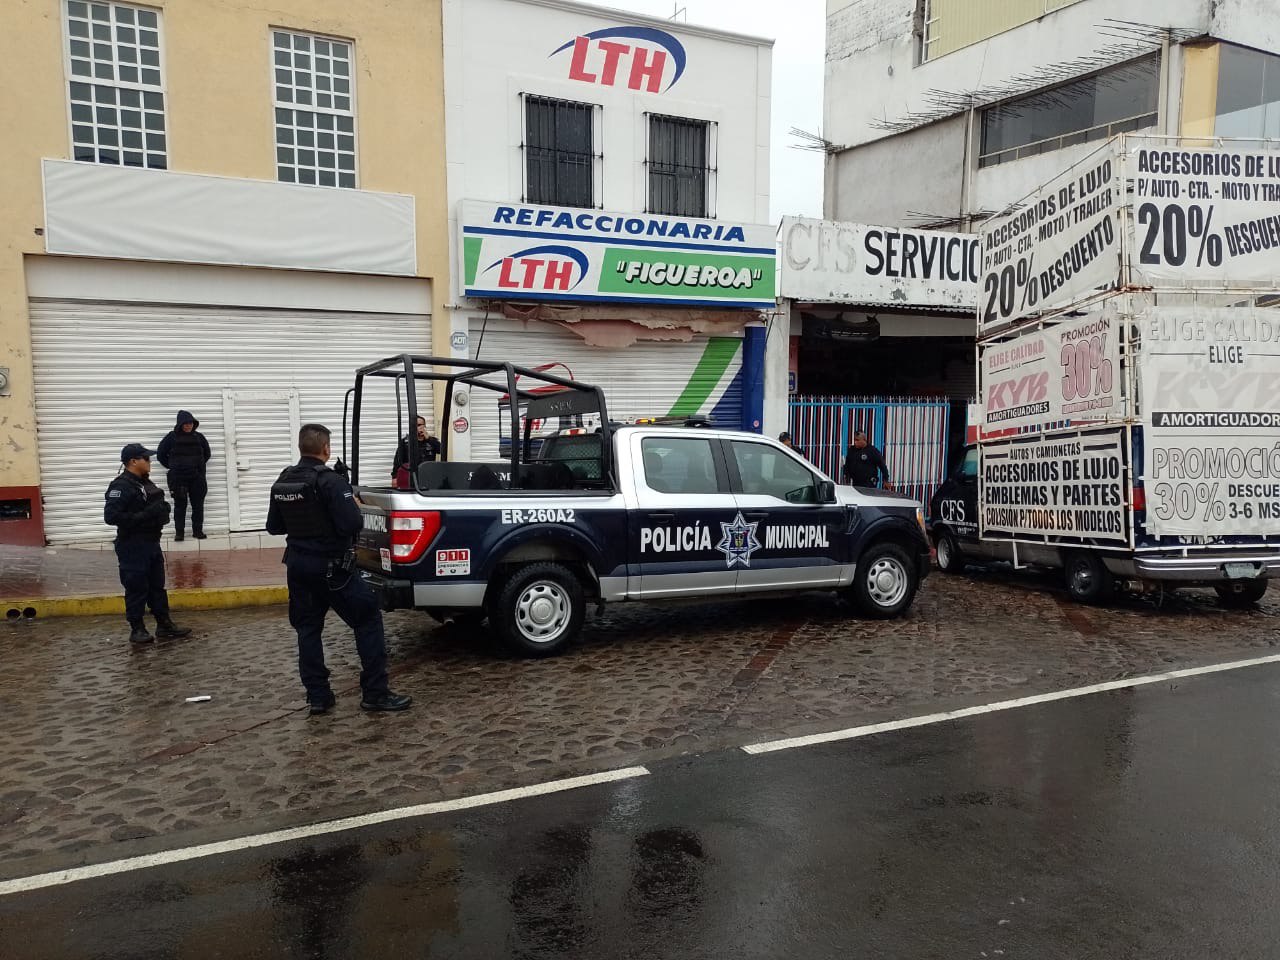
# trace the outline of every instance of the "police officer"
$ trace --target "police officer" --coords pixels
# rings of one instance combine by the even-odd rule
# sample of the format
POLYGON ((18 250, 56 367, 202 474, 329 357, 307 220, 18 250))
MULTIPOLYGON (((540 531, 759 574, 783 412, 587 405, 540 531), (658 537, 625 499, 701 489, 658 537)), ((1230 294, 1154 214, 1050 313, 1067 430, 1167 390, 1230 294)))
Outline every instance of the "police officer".
POLYGON ((190 635, 191 629, 178 627, 171 619, 165 583, 164 557, 160 546, 161 532, 170 519, 170 507, 159 488, 150 480, 150 457, 155 453, 138 442, 124 446, 121 452, 122 471, 107 488, 104 515, 105 522, 117 528, 115 550, 118 558, 121 582, 125 590, 126 617, 131 627, 130 641, 135 644, 148 643, 157 638, 164 640, 178 639, 190 635), (148 605, 158 623, 155 638, 146 629, 144 615, 148 605))
POLYGON ((364 522, 348 481, 326 466, 331 454, 329 429, 319 424, 306 424, 299 431, 300 462, 284 470, 272 488, 266 527, 270 534, 287 534, 285 557, 289 595, 290 621, 298 633, 299 671, 312 715, 325 714, 336 704, 324 658, 321 636, 328 610, 332 608, 353 631, 361 664, 362 709, 373 711, 400 711, 408 708, 412 698, 391 692, 388 687, 386 646, 381 611, 371 588, 355 573, 353 541, 364 522))

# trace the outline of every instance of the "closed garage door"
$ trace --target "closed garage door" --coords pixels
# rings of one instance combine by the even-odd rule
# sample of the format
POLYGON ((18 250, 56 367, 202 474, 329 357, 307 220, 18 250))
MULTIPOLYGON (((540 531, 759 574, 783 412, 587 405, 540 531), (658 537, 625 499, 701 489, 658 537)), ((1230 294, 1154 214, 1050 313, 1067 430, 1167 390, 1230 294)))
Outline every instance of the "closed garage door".
MULTIPOLYGON (((643 341, 624 348, 593 347, 574 334, 548 323, 489 319, 470 323, 471 357, 499 362, 506 361, 530 368, 549 363, 565 363, 574 378, 604 389, 610 418, 619 421, 668 416, 709 416, 717 426, 740 429, 742 417, 742 339, 730 337, 698 337, 689 342, 643 341)), ((472 408, 472 456, 483 461, 499 457, 498 395, 486 390, 475 390, 472 408)), ((549 372, 563 376, 563 368, 549 372)))
MULTIPOLYGON (((118 471, 120 446, 133 440, 155 446, 172 427, 178 409, 191 410, 212 447, 205 529, 212 533, 263 528, 267 490, 281 468, 296 459, 297 424, 320 421, 334 429, 334 455, 340 452, 344 399, 357 366, 401 352, 430 353, 430 317, 414 315, 110 303, 82 300, 33 300, 30 305, 40 464, 47 539, 54 543, 99 542, 114 535, 102 521, 103 491, 118 471)), ((381 391, 362 416, 366 475, 389 473, 397 440, 394 392, 381 391)), ((163 469, 155 462, 153 477, 163 487, 163 469)))

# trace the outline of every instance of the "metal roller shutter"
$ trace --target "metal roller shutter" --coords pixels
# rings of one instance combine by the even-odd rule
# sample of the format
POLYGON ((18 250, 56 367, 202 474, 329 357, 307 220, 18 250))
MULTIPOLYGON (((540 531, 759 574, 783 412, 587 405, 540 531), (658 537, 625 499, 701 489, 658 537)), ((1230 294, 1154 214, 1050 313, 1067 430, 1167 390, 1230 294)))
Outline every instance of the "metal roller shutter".
MULTIPOLYGON (((473 320, 470 329, 471 357, 494 361, 507 360, 527 368, 560 361, 570 368, 574 378, 604 388, 610 419, 619 420, 673 415, 710 417, 717 425, 738 430, 742 417, 742 339, 729 337, 697 337, 690 341, 642 341, 621 349, 593 347, 572 333, 539 321, 487 320, 473 320)), ((499 458, 498 395, 475 389, 469 415, 472 422, 472 457, 480 461, 499 458)))
MULTIPOLYGON (((300 422, 323 422, 333 430, 335 458, 340 452, 344 399, 358 365, 401 352, 431 352, 430 317, 419 315, 324 312, 33 299, 30 304, 39 452, 47 538, 53 543, 99 542, 113 536, 102 520, 103 490, 118 471, 121 445, 136 440, 154 447, 173 426, 177 409, 191 410, 214 451, 209 467, 206 531, 260 530, 265 519, 266 490, 281 468, 296 459, 296 429, 300 422), (228 426, 237 442, 237 462, 228 479, 228 426), (232 517, 232 500, 239 502, 238 517, 232 517)), ((362 436, 366 470, 389 473, 397 440, 394 391, 386 390, 367 399, 362 436)), ((164 470, 156 461, 152 477, 164 487, 164 470)), ((430 418, 432 406, 424 402, 422 412, 430 418)))

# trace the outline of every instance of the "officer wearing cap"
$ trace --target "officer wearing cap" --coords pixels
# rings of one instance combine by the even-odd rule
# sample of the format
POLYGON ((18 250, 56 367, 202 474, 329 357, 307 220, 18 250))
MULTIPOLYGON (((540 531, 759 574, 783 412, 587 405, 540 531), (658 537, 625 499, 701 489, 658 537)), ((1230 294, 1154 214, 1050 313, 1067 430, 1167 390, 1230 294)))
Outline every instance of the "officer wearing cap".
POLYGON ((335 704, 321 638, 327 612, 332 608, 353 631, 361 663, 362 708, 371 711, 399 711, 408 708, 412 698, 393 693, 388 686, 386 645, 381 610, 372 589, 355 573, 354 540, 364 521, 348 481, 326 465, 331 455, 329 429, 319 424, 306 424, 299 431, 300 462, 284 470, 272 488, 266 526, 268 533, 287 536, 284 560, 287 567, 290 622, 298 634, 299 670, 312 716, 327 713, 335 704))
POLYGON ((125 590, 126 616, 131 628, 130 641, 135 644, 148 643, 157 638, 164 640, 178 639, 190 635, 191 629, 178 627, 171 619, 165 583, 164 557, 160 545, 161 532, 170 519, 170 506, 160 489, 150 480, 150 459, 154 452, 138 442, 123 446, 121 453, 122 470, 109 486, 105 495, 104 521, 117 528, 115 546, 122 584, 125 590), (149 605, 157 624, 155 638, 147 630, 143 616, 149 605))

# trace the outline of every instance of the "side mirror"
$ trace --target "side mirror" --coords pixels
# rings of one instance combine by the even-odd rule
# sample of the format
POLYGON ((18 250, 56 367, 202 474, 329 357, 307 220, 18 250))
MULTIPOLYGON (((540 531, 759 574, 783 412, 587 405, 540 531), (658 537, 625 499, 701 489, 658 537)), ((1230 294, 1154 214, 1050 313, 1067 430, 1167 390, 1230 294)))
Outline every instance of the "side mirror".
POLYGON ((824 504, 832 504, 837 502, 836 490, 836 486, 834 482, 829 480, 818 481, 816 490, 818 502, 824 504))

